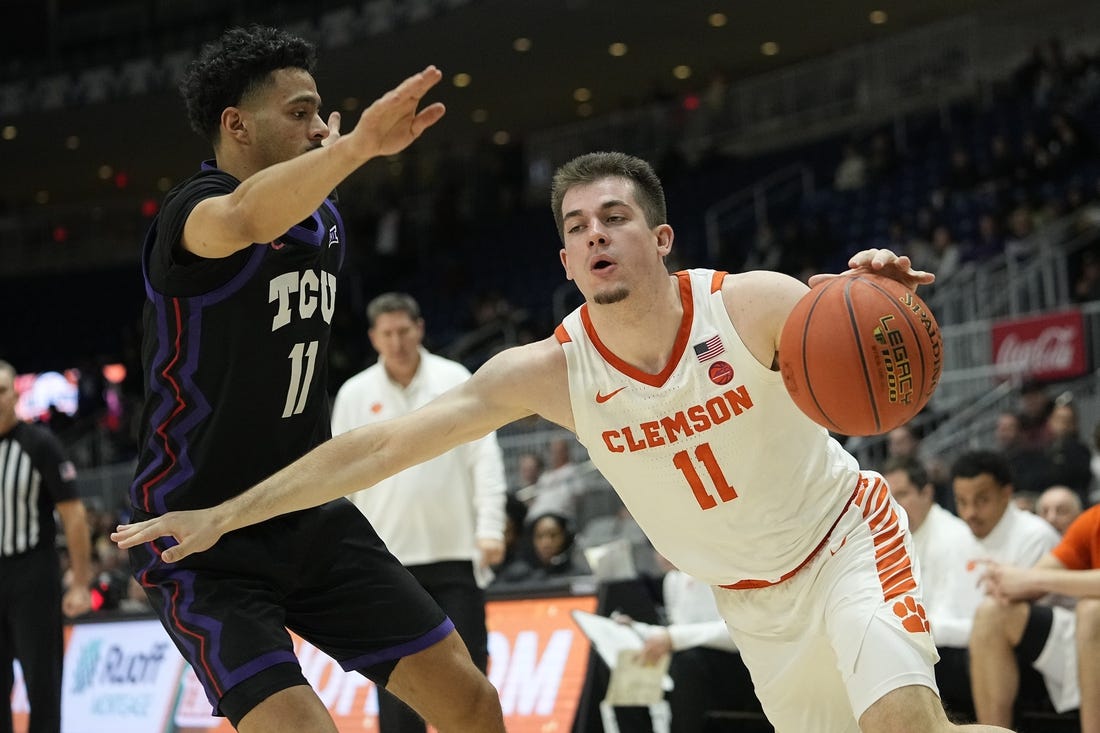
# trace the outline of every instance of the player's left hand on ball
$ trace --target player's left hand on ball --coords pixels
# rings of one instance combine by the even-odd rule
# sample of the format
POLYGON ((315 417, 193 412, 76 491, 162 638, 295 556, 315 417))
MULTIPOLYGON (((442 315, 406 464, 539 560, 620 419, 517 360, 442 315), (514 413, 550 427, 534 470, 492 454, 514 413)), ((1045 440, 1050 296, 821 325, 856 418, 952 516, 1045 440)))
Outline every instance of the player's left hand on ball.
POLYGON ((195 552, 200 552, 210 548, 220 538, 221 534, 208 510, 170 512, 148 520, 128 525, 119 525, 110 537, 121 549, 127 549, 162 537, 171 536, 178 544, 165 550, 161 555, 161 559, 166 562, 176 562, 195 552))
POLYGON ((812 287, 835 277, 854 274, 867 273, 885 276, 900 282, 913 291, 920 285, 931 284, 935 279, 934 274, 925 271, 913 269, 911 259, 905 255, 898 255, 887 249, 871 248, 858 252, 849 259, 848 264, 850 269, 839 275, 829 274, 813 275, 807 283, 812 287))

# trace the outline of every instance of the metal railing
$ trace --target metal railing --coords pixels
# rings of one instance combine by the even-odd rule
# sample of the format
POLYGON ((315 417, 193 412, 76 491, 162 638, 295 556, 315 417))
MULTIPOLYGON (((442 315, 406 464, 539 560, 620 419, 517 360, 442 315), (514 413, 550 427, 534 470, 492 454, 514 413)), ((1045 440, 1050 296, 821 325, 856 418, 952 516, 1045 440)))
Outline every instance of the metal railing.
POLYGON ((751 220, 754 229, 767 222, 769 209, 789 202, 799 196, 808 197, 814 193, 814 175, 812 169, 802 164, 793 164, 768 175, 753 184, 731 194, 708 208, 704 215, 708 257, 711 262, 722 262, 723 244, 723 232, 734 230, 751 220))

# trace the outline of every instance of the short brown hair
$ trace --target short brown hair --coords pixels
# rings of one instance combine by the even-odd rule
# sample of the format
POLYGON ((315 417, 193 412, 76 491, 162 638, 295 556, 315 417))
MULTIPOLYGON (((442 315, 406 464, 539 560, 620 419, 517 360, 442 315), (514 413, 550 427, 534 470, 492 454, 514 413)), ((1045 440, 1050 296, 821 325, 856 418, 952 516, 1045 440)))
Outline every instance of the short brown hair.
POLYGON ((554 176, 551 193, 551 203, 559 234, 564 241, 562 202, 567 191, 574 187, 593 183, 606 178, 614 177, 626 179, 633 184, 635 196, 650 229, 667 222, 666 204, 663 188, 659 178, 649 163, 639 158, 618 152, 595 152, 576 157, 558 168, 554 176))
POLYGON ((367 315, 369 326, 373 328, 379 316, 388 313, 400 312, 405 313, 414 321, 420 321, 421 313, 418 303, 412 296, 405 293, 389 292, 380 295, 371 300, 367 307, 367 315))

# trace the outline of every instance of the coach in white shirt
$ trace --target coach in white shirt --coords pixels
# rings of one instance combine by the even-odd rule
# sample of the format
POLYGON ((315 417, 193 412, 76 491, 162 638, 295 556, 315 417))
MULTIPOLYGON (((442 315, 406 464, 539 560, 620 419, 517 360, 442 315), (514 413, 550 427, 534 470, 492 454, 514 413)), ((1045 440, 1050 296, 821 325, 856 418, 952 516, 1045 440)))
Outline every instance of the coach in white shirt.
POLYGON ((984 597, 977 584, 980 572, 974 561, 986 555, 967 524, 935 502, 935 489, 923 464, 914 457, 898 456, 887 461, 883 473, 894 497, 907 513, 921 575, 923 602, 940 657, 935 669, 942 700, 949 711, 964 717, 973 717, 973 704, 970 692, 967 648, 975 611, 984 597))
MULTIPOLYGON (((488 658, 484 587, 492 576, 489 567, 503 560, 506 486, 502 455, 494 432, 477 441, 464 444, 428 462, 414 466, 351 496, 392 552, 405 565, 450 617, 477 665, 485 672, 488 658)), ((389 293, 378 296, 368 305, 369 339, 379 355, 379 362, 348 380, 338 392, 333 408, 332 431, 335 435, 413 411, 471 376, 468 370, 460 364, 430 353, 421 346, 425 328, 418 304, 409 294, 389 293)), ((396 698, 380 691, 380 729, 382 733, 425 732, 424 721, 396 698)))

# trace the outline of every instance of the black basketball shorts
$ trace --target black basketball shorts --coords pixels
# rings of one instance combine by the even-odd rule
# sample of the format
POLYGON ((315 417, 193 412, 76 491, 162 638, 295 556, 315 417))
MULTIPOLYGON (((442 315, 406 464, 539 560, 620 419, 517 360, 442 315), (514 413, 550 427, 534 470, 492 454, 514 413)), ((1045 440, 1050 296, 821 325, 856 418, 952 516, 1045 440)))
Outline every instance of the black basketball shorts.
MULTIPOLYGON (((245 714, 273 693, 306 682, 294 653, 288 628, 338 661, 345 670, 356 670, 383 687, 399 659, 422 650, 443 639, 455 628, 446 615, 386 547, 364 516, 345 498, 319 507, 283 516, 226 534, 210 549, 169 565, 159 557, 175 541, 168 537, 129 550, 134 577, 141 583, 162 623, 204 687, 216 714, 228 717, 235 726, 245 714)), ((134 522, 149 517, 135 510, 134 522)))

